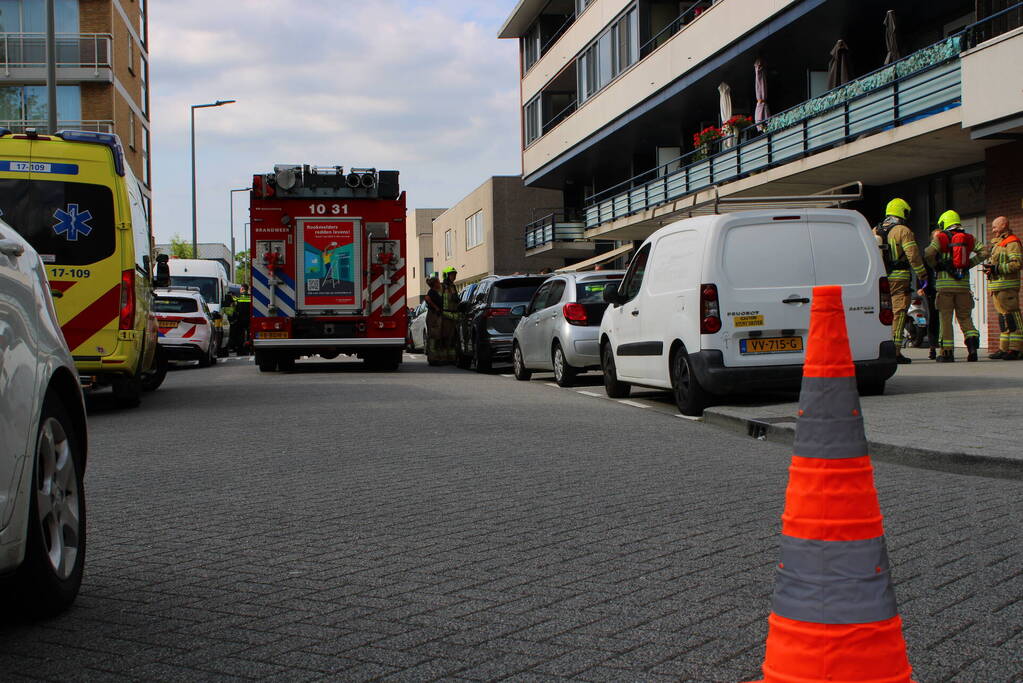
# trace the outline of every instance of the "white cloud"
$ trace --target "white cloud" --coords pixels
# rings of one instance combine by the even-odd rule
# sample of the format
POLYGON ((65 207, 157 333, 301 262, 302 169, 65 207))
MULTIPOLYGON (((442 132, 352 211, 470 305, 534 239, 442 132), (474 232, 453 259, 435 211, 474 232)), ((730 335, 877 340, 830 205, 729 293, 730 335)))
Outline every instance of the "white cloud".
MULTIPOLYGON (((190 105, 234 98, 237 104, 196 111, 197 165, 200 241, 228 240, 228 189, 249 185, 252 174, 270 171, 275 162, 398 168, 411 206, 448 206, 467 194, 489 175, 519 173, 518 59, 516 43, 494 37, 516 0, 500 0, 469 8, 463 0, 292 0, 286 3, 256 0, 219 3, 211 1, 150 2, 154 209, 157 240, 191 232, 189 130, 190 105)), ((243 195, 236 195, 236 231, 244 221, 243 195)))

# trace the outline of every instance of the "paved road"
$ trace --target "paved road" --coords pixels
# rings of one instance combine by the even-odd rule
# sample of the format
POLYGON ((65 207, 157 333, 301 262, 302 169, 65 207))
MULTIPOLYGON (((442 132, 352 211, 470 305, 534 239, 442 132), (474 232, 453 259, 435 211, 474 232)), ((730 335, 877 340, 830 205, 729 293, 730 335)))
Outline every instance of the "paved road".
MULTIPOLYGON (((232 359, 211 369, 178 369, 140 409, 119 413, 98 395, 91 413, 89 552, 84 586, 75 610, 47 624, 0 624, 0 671, 3 678, 208 680, 262 677, 284 680, 541 680, 624 681, 639 680, 742 681, 757 677, 763 652, 788 454, 784 448, 678 418, 654 400, 623 404, 603 399, 596 382, 580 391, 551 388, 541 376, 528 384, 410 361, 396 374, 366 374, 357 364, 315 363, 288 374, 260 375, 248 361, 232 359)), ((879 464, 876 473, 911 659, 920 681, 1023 682, 1023 483, 963 476, 879 464)))

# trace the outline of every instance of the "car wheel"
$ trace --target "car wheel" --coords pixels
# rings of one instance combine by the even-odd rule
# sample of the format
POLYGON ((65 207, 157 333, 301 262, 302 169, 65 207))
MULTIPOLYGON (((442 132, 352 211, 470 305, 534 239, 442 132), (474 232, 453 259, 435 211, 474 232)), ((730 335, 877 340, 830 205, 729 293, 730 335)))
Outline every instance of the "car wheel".
POLYGON ((203 368, 208 367, 213 364, 214 354, 214 347, 213 342, 211 339, 206 351, 198 360, 198 365, 203 368))
POLYGON ((274 372, 277 368, 277 358, 271 353, 264 351, 257 351, 255 355, 255 361, 261 372, 274 372))
POLYGON ((472 363, 476 372, 483 373, 489 373, 492 369, 492 359, 489 348, 478 340, 474 346, 474 351, 472 363))
POLYGON ((529 381, 532 375, 532 371, 525 366, 522 351, 517 342, 513 346, 513 368, 515 379, 522 381, 529 381))
POLYGON ((14 596, 24 610, 35 617, 49 617, 67 609, 76 598, 82 581, 86 547, 86 513, 81 440, 63 404, 53 396, 48 396, 44 404, 37 437, 34 463, 25 558, 15 575, 16 592, 14 596))
POLYGON ((605 344, 601 356, 604 379, 605 392, 609 398, 627 398, 631 392, 631 385, 618 380, 613 352, 611 348, 610 344, 605 344))
POLYGON ((115 400, 120 407, 127 408, 137 407, 141 402, 141 396, 143 389, 141 379, 137 376, 118 376, 112 380, 112 387, 115 400))
POLYGON ((561 387, 571 387, 580 370, 570 365, 567 361, 560 343, 555 342, 552 354, 552 362, 556 383, 561 387))
POLYGON ((673 391, 676 403, 681 414, 689 416, 700 416, 708 403, 708 396, 693 372, 687 353, 680 349, 676 353, 672 361, 672 370, 671 375, 673 391))
POLYGON ((147 392, 153 391, 160 387, 165 379, 168 371, 169 363, 162 346, 158 345, 155 351, 153 367, 151 370, 143 374, 142 381, 142 389, 147 392))

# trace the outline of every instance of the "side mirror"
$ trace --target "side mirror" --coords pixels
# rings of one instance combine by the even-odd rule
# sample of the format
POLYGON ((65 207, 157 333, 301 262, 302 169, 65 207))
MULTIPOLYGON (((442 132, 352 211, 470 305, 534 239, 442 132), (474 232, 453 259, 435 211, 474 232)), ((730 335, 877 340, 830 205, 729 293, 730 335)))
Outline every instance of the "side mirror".
POLYGON ((156 274, 154 278, 154 287, 161 288, 168 287, 170 284, 170 275, 168 262, 169 258, 167 254, 161 254, 157 256, 156 262, 156 274))
POLYGON ((521 304, 515 306, 511 308, 510 313, 511 315, 520 317, 526 315, 527 306, 521 304))
POLYGON ((606 285, 603 291, 603 300, 607 303, 618 306, 621 303, 622 299, 619 289, 618 283, 613 283, 606 285))

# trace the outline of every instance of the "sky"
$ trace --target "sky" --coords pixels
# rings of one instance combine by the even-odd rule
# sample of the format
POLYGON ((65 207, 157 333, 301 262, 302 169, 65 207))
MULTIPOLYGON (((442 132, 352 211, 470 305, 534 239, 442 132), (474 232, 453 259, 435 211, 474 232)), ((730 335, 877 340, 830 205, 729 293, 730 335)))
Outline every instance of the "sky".
MULTIPOLYGON (((230 189, 248 187, 254 174, 271 172, 275 163, 399 169, 409 208, 449 207, 493 175, 517 175, 521 172, 517 43, 495 37, 517 0, 243 0, 153 0, 149 5, 152 142, 153 227, 158 244, 176 235, 191 240, 190 105, 235 98, 236 104, 195 110, 198 241, 230 243, 230 189)), ((240 251, 247 214, 247 194, 234 193, 235 238, 240 251)))

